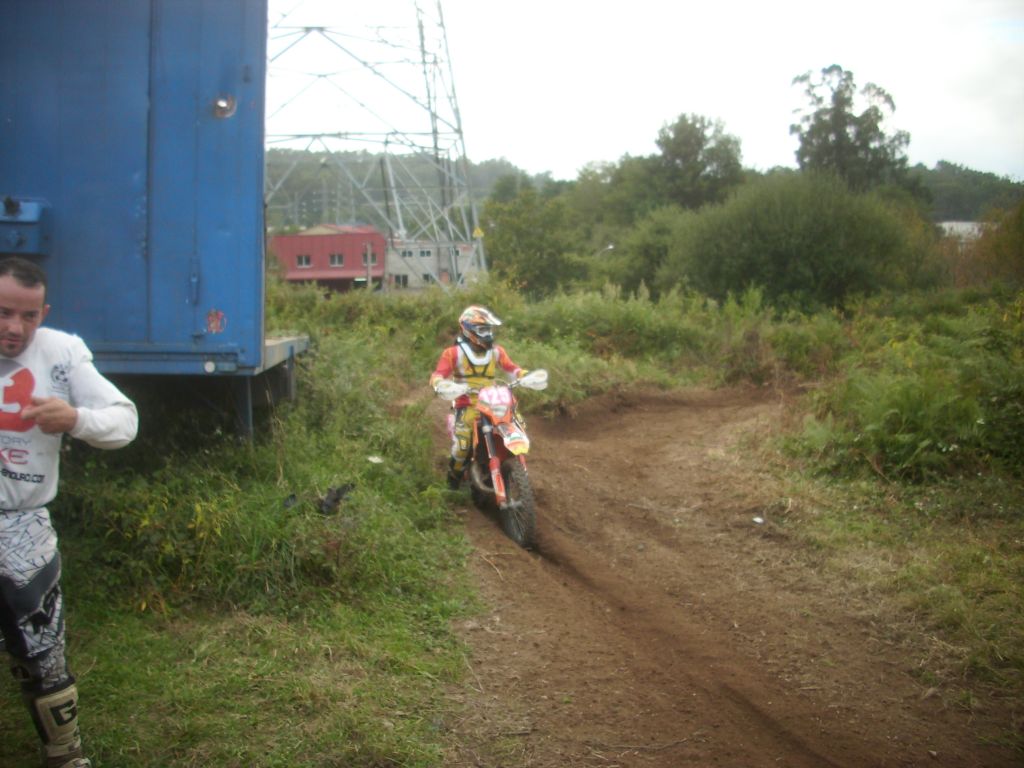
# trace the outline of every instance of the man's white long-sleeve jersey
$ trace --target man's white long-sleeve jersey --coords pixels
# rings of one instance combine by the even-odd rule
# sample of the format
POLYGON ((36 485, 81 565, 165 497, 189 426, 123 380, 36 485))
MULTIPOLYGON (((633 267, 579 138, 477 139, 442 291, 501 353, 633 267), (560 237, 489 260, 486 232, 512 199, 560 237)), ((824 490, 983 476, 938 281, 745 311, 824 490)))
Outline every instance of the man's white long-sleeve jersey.
POLYGON ((55 329, 40 326, 26 349, 17 357, 0 359, 0 510, 38 509, 51 502, 57 492, 59 460, 62 435, 43 433, 33 420, 22 418, 22 409, 30 405, 32 397, 58 397, 78 409, 78 417, 70 435, 95 447, 109 449, 123 447, 135 438, 138 427, 136 406, 93 366, 91 352, 81 338, 55 329))

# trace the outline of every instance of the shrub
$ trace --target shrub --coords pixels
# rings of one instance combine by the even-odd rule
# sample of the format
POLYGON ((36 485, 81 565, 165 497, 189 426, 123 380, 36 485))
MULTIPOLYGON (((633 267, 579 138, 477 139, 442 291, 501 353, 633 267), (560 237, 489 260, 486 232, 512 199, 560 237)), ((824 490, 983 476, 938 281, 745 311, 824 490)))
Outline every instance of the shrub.
POLYGON ((907 225, 908 213, 895 210, 877 197, 852 193, 838 178, 811 174, 773 174, 743 187, 724 205, 706 208, 677 227, 675 241, 657 275, 657 287, 664 291, 686 279, 695 288, 721 300, 752 285, 762 285, 769 303, 803 309, 842 305, 849 295, 874 293, 886 287, 909 284, 918 273, 923 245, 907 225))
POLYGON ((919 322, 907 322, 914 313, 909 307, 900 313, 900 320, 872 315, 858 315, 851 333, 862 341, 862 351, 848 357, 846 374, 819 393, 816 415, 806 424, 804 446, 833 460, 833 466, 853 466, 851 456, 865 460, 882 475, 916 480, 935 475, 948 475, 985 468, 992 461, 1001 463, 1012 475, 1024 473, 1024 453, 1019 436, 1024 433, 1024 323, 1019 315, 996 301, 969 305, 953 301, 946 315, 932 315, 919 322))
MULTIPOLYGON (((447 509, 435 486, 431 436, 423 427, 422 406, 397 404, 415 380, 427 384, 422 362, 409 354, 410 340, 423 330, 414 304, 364 296, 325 298, 316 294, 307 311, 340 323, 321 325, 310 352, 298 360, 300 400, 279 410, 259 428, 253 444, 239 444, 229 429, 209 427, 220 421, 187 397, 166 412, 140 404, 145 430, 133 446, 109 455, 73 443, 64 465, 65 486, 58 502, 61 518, 80 534, 81 546, 93 549, 97 587, 128 592, 147 605, 165 605, 187 600, 257 608, 295 605, 322 589, 360 600, 377 593, 412 595, 434 581, 431 573, 457 554, 457 539, 449 529, 447 509), (330 489, 341 489, 345 499, 325 513, 319 504, 330 489), (173 413, 184 426, 174 428, 173 413), (390 303, 394 315, 381 308, 390 303)), ((282 300, 281 317, 295 311, 289 301, 310 302, 309 291, 301 288, 282 300)), ((426 296, 421 311, 434 312, 438 297, 426 296)))
POLYGON ((775 356, 783 368, 807 379, 817 379, 831 377, 836 371, 840 359, 851 350, 852 344, 840 316, 833 311, 807 315, 793 311, 771 326, 768 339, 775 356))
POLYGON ((1024 285, 1024 200, 1010 210, 992 212, 988 218, 987 225, 974 249, 976 257, 975 271, 979 272, 979 277, 988 281, 1001 281, 1018 288, 1024 285))

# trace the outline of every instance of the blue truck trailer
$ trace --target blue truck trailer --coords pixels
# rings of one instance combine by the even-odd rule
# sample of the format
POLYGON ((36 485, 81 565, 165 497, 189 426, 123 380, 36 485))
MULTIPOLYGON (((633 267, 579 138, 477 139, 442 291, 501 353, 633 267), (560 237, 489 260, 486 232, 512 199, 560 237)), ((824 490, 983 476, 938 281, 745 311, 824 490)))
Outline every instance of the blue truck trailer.
POLYGON ((82 336, 94 352, 98 369, 110 374, 222 377, 234 389, 243 430, 251 432, 253 399, 259 377, 284 374, 291 390, 294 359, 308 344, 306 337, 268 338, 264 327, 265 234, 263 194, 267 0, 0 0, 0 255, 16 254, 36 261, 48 272, 51 313, 47 323, 82 336))

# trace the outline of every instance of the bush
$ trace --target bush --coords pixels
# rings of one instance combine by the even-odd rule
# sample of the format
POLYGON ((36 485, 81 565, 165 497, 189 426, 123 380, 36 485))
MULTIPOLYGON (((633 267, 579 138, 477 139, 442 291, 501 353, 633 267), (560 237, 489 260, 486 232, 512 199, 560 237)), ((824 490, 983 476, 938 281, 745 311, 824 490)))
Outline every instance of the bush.
POLYGON ((852 349, 852 344, 841 317, 833 311, 807 315, 793 311, 771 326, 768 340, 781 367, 802 378, 812 380, 831 377, 836 372, 840 359, 852 349))
POLYGON ((683 356, 700 359, 709 341, 704 321, 704 298, 674 294, 661 301, 655 301, 641 291, 638 295, 623 298, 617 289, 610 287, 603 292, 591 292, 560 295, 542 303, 534 304, 513 315, 509 331, 517 337, 549 342, 572 343, 594 355, 607 359, 616 356, 638 359, 651 358, 664 361, 683 356))
POLYGON ((837 178, 810 174, 773 174, 743 187, 724 205, 705 208, 700 213, 680 221, 674 243, 657 274, 656 286, 663 292, 685 280, 696 289, 720 299, 754 285, 761 285, 770 304, 801 309, 841 306, 850 295, 875 293, 884 288, 910 284, 919 274, 925 246, 908 225, 909 213, 898 211, 875 196, 854 194, 837 178))
POLYGON ((987 225, 975 247, 976 264, 972 268, 978 273, 978 277, 987 281, 1002 281, 1017 288, 1024 286, 1024 200, 1009 211, 993 211, 988 218, 987 225))
MULTIPOLYGON (((808 421, 804 434, 804 447, 832 460, 834 467, 861 465, 848 459, 861 458, 882 475, 913 480, 984 469, 993 461, 1002 464, 1010 474, 1024 473, 1024 449, 1019 436, 1024 433, 1024 321, 1012 306, 993 301, 966 306, 962 301, 949 301, 947 314, 927 316, 913 323, 908 318, 921 314, 911 306, 901 308, 898 319, 864 313, 855 319, 851 332, 862 348, 848 358, 847 373, 819 393, 816 415, 808 421)), ((924 303, 936 306, 929 297, 924 303)))
POLYGON ((117 453, 104 453, 73 443, 64 463, 64 488, 55 506, 82 546, 91 549, 96 588, 127 593, 148 606, 168 605, 187 600, 259 609, 309 603, 318 589, 362 600, 379 593, 412 595, 434 583, 432 573, 456 556, 459 541, 449 528, 449 514, 438 488, 430 433, 424 430, 422 406, 397 404, 417 381, 426 390, 428 349, 435 339, 423 339, 421 358, 408 354, 415 339, 443 322, 428 316, 454 300, 426 294, 420 302, 367 295, 325 298, 304 288, 279 297, 278 317, 302 316, 291 302, 302 302, 318 327, 309 353, 298 358, 300 400, 280 408, 261 425, 252 444, 240 444, 217 416, 185 396, 165 410, 140 404, 145 428, 135 444, 117 453), (345 497, 325 513, 320 504, 332 488, 345 497))

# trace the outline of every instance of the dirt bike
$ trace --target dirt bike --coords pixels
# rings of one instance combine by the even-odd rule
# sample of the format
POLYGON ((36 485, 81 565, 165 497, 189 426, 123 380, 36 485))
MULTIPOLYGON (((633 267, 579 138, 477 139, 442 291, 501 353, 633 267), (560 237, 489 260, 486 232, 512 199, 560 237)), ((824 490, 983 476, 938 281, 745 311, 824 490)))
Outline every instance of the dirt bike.
MULTIPOLYGON (((527 470, 526 457, 530 444, 523 421, 518 411, 514 390, 519 387, 542 391, 548 386, 547 370, 537 369, 510 383, 500 381, 475 391, 463 383, 447 381, 438 385, 438 396, 452 401, 465 394, 476 394, 478 416, 473 427, 471 448, 467 469, 473 503, 482 511, 487 512, 492 505, 496 509, 498 520, 504 532, 519 545, 528 549, 535 545, 536 527, 536 513, 534 497, 527 470)), ((448 423, 449 437, 454 437, 454 416, 450 414, 448 423)))

